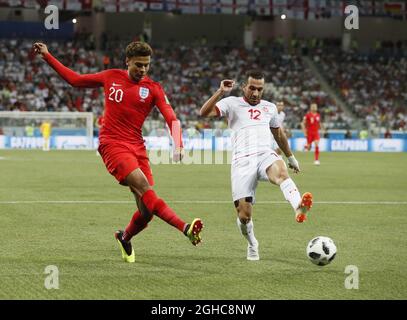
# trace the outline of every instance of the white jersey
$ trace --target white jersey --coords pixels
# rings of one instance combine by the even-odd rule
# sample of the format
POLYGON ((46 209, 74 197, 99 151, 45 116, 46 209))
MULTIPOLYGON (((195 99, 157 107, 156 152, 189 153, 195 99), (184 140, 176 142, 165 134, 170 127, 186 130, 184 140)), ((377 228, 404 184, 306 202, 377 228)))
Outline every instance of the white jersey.
POLYGON ((285 115, 284 111, 282 111, 278 113, 277 116, 280 126, 281 128, 283 125, 283 121, 284 123, 285 117, 287 115, 285 115))
MULTIPOLYGON (((281 127, 283 127, 283 123, 285 119, 286 114, 282 111, 278 113, 277 116, 280 128, 281 127)), ((273 150, 275 150, 279 147, 277 143, 274 138, 273 134, 271 132, 271 142, 272 140, 271 146, 273 150)))
POLYGON ((246 102, 243 97, 237 97, 231 96, 218 101, 216 104, 221 116, 227 116, 229 128, 232 129, 232 143, 233 155, 232 159, 235 160, 247 156, 269 151, 271 150, 271 140, 270 127, 277 129, 280 125, 277 115, 278 113, 277 108, 274 103, 262 100, 255 107, 246 102))

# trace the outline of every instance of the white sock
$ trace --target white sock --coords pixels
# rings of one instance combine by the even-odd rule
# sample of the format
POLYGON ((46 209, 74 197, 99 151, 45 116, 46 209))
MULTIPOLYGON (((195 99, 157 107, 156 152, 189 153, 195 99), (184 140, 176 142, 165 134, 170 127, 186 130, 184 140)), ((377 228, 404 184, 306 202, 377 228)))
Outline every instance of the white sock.
POLYGON ((301 196, 294 182, 291 178, 289 178, 285 180, 280 184, 280 188, 283 193, 285 198, 291 205, 295 211, 297 210, 301 203, 301 196))
POLYGON ((240 232, 247 240, 251 247, 252 246, 259 244, 258 243, 254 235, 254 226, 252 220, 250 220, 250 222, 246 224, 241 223, 240 219, 238 217, 237 220, 237 224, 240 232))

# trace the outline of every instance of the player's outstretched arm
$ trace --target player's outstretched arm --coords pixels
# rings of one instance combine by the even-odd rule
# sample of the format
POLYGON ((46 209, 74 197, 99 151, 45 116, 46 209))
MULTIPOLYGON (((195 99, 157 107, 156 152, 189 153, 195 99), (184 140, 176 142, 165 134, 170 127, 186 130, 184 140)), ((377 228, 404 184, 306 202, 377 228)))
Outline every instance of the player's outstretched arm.
POLYGON ((43 43, 38 42, 33 45, 33 49, 35 53, 40 55, 61 77, 71 85, 75 87, 96 87, 103 86, 104 82, 104 76, 103 72, 94 74, 81 75, 68 68, 61 63, 54 57, 49 53, 47 46, 43 43))
POLYGON ((200 110, 200 115, 203 117, 214 117, 218 115, 218 114, 215 107, 216 106, 216 102, 225 94, 223 93, 229 92, 233 89, 235 82, 236 81, 230 80, 222 80, 219 89, 204 103, 200 110))
POLYGON ((160 85, 159 85, 156 92, 155 99, 155 103, 157 107, 160 111, 164 118, 170 131, 174 144, 175 148, 173 154, 173 160, 176 162, 180 162, 184 155, 182 136, 182 130, 180 121, 177 119, 176 115, 167 98, 164 91, 160 85))
POLYGON ((173 160, 176 162, 180 162, 184 155, 181 124, 179 120, 178 120, 172 107, 169 106, 164 108, 158 107, 163 116, 170 130, 170 133, 174 143, 173 160))
POLYGON ((289 163, 289 167, 294 170, 295 174, 296 173, 300 172, 299 164, 295 157, 294 156, 289 146, 287 137, 281 127, 279 128, 270 128, 271 131, 279 147, 283 152, 287 158, 289 163))

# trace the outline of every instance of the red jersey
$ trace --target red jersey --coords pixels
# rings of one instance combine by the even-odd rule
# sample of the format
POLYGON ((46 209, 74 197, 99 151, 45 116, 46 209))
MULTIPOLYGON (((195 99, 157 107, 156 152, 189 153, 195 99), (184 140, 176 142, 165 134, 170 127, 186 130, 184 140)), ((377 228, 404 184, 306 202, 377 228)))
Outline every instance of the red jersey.
POLYGON ((98 126, 101 128, 103 126, 104 122, 104 118, 102 115, 98 117, 97 122, 98 126))
POLYGON ((123 141, 134 144, 144 144, 142 133, 142 125, 154 106, 157 106, 164 117, 173 137, 176 146, 182 146, 181 129, 175 114, 160 84, 152 80, 146 76, 137 82, 133 81, 129 76, 127 70, 115 69, 109 69, 98 73, 81 75, 78 74, 64 66, 56 59, 51 54, 47 54, 44 58, 52 68, 56 70, 60 76, 73 86, 78 87, 103 87, 105 95, 105 109, 103 119, 103 125, 101 128, 99 138, 101 144, 110 141, 123 141))
POLYGON ((304 117, 305 121, 305 125, 307 132, 311 132, 314 133, 318 132, 318 131, 320 127, 320 115, 321 114, 317 113, 308 112, 304 117))

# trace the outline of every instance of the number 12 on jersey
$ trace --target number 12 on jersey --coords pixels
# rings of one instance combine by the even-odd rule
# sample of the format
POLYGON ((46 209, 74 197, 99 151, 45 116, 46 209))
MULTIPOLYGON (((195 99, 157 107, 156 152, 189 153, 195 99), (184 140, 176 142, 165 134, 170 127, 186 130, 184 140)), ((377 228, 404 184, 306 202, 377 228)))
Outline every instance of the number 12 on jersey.
POLYGON ((256 109, 249 109, 248 111, 250 114, 250 119, 255 120, 260 120, 261 111, 260 111, 256 109))

